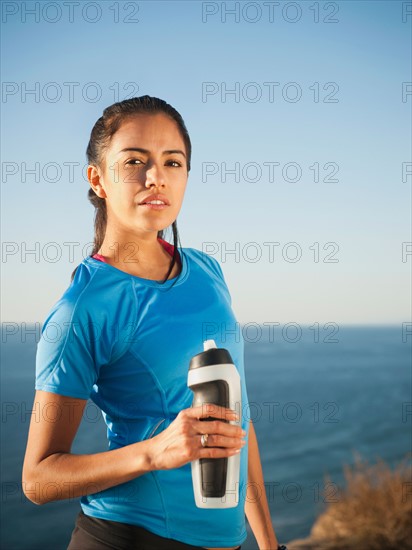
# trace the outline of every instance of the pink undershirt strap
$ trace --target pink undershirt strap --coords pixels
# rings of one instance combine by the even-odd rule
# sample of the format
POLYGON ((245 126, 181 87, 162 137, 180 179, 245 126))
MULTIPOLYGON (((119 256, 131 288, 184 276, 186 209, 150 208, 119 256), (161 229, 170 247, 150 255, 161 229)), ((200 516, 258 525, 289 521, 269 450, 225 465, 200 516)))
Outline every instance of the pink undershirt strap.
POLYGON ((96 253, 96 254, 93 255, 92 258, 99 260, 105 263, 107 263, 105 259, 102 255, 96 253))

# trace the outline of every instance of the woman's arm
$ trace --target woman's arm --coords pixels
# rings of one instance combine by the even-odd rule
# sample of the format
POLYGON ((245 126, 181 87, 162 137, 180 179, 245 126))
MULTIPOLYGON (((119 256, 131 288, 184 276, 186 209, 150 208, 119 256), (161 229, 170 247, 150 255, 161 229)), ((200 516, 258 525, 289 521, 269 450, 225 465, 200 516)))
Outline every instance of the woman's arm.
MULTIPOLYGON (((95 454, 79 455, 71 453, 72 444, 81 421, 87 400, 63 396, 52 392, 36 390, 22 474, 22 485, 25 496, 34 503, 39 505, 54 501, 73 498, 99 492, 131 480, 153 470, 178 468, 198 458, 219 458, 231 456, 240 448, 242 439, 241 428, 219 420, 205 423, 202 419, 210 416, 210 408, 203 405, 182 410, 169 426, 159 434, 149 439, 130 444, 120 448, 95 454), (200 448, 198 435, 205 432, 224 436, 226 446, 200 448)), ((216 406, 214 415, 226 420, 231 411, 225 408, 216 406)))
POLYGON ((40 505, 53 501, 74 498, 98 492, 133 479, 151 470, 149 448, 150 442, 144 441, 106 452, 84 455, 70 454, 71 446, 79 426, 87 400, 68 397, 48 392, 37 390, 35 396, 28 438, 22 474, 22 486, 25 496, 34 503, 40 505))
POLYGON ((260 550, 277 550, 278 546, 278 542, 273 528, 265 490, 263 475, 260 458, 257 439, 254 427, 250 419, 248 442, 248 485, 245 509, 246 516, 256 539, 260 550))

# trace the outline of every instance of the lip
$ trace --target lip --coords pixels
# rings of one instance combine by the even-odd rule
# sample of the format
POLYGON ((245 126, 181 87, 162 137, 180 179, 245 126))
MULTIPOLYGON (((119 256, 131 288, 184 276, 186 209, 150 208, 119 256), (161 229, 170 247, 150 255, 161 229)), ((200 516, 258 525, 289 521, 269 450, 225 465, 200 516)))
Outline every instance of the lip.
POLYGON ((143 208, 155 210, 162 210, 168 208, 168 205, 162 204, 141 204, 140 206, 144 207, 143 208))
POLYGON ((163 208, 166 206, 170 206, 170 202, 166 196, 161 194, 150 194, 142 200, 139 204, 145 206, 160 209, 158 208, 163 208), (153 205, 143 204, 149 202, 147 201, 152 201, 155 200, 159 200, 165 203, 164 205, 153 205))

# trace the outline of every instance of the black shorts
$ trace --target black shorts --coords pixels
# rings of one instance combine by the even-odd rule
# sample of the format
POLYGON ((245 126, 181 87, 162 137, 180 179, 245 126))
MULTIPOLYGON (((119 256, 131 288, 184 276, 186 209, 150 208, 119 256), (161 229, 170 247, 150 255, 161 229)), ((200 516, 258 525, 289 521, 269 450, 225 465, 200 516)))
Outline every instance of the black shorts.
MULTIPOLYGON (((151 532, 142 527, 129 524, 91 517, 87 515, 81 510, 78 515, 76 521, 67 550, 198 550, 204 547, 190 545, 176 540, 162 537, 151 532)), ((240 545, 237 550, 241 549, 240 545)))

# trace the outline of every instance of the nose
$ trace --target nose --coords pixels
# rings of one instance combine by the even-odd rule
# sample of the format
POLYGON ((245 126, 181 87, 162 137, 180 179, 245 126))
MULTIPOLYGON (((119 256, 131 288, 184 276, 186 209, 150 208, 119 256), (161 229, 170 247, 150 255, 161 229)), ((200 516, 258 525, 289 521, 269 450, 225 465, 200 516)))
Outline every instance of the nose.
POLYGON ((165 186, 165 178, 163 170, 154 162, 146 172, 146 180, 145 184, 147 188, 153 185, 158 186, 165 186))

